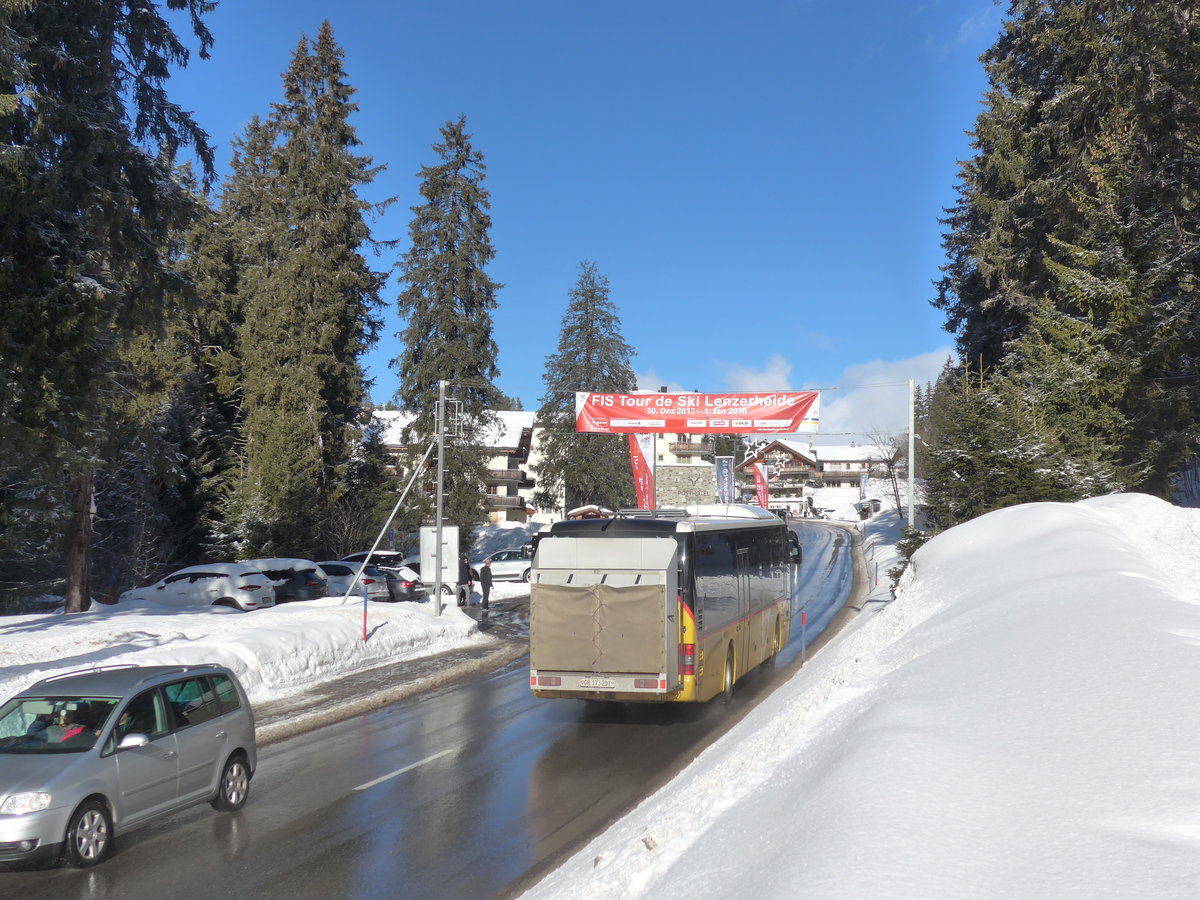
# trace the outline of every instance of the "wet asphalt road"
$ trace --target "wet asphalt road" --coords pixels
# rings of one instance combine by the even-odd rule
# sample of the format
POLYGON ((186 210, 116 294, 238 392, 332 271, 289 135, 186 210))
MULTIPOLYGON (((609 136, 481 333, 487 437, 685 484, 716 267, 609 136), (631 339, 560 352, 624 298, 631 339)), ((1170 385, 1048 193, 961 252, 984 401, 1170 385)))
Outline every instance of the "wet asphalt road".
MULTIPOLYGON (((118 839, 115 856, 91 871, 60 868, 0 872, 0 897, 267 898, 352 897, 476 898, 514 895, 670 778, 795 670, 802 654, 799 621, 777 667, 744 678, 730 706, 613 706, 535 699, 527 687, 527 601, 508 600, 481 622, 498 642, 424 661, 363 674, 358 682, 327 688, 326 705, 366 696, 376 706, 394 695, 396 702, 262 746, 249 804, 236 815, 215 814, 208 806, 196 807, 118 839), (441 685, 410 692, 418 674, 441 685)), ((800 596, 805 599, 810 647, 851 595, 855 574, 848 531, 815 523, 799 523, 805 555, 800 596)), ((287 721, 292 714, 282 707, 259 715, 265 726, 287 721)), ((321 707, 322 699, 310 697, 305 706, 321 707)))

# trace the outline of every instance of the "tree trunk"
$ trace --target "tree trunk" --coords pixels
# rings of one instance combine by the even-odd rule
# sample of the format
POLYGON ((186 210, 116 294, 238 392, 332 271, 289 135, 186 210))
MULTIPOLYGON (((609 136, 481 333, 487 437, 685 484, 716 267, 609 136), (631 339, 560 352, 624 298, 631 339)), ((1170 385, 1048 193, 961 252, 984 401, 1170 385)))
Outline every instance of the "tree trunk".
POLYGON ((93 513, 93 474, 89 469, 73 480, 71 487, 71 502, 72 516, 67 538, 66 555, 67 573, 65 607, 67 613, 87 611, 90 607, 90 555, 93 513))

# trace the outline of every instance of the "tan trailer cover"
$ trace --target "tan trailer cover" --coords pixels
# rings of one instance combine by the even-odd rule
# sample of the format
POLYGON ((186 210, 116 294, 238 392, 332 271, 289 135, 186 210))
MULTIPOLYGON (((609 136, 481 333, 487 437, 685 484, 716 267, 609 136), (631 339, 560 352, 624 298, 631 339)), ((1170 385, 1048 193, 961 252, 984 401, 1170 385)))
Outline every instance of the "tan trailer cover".
POLYGON ((583 538, 563 537, 542 539, 535 556, 531 589, 531 668, 536 671, 665 674, 671 688, 677 683, 677 546, 674 538, 583 538))
POLYGON ((575 585, 541 584, 531 595, 531 643, 532 665, 541 670, 587 671, 617 673, 661 672, 664 668, 664 644, 663 585, 612 586, 607 584, 575 585))

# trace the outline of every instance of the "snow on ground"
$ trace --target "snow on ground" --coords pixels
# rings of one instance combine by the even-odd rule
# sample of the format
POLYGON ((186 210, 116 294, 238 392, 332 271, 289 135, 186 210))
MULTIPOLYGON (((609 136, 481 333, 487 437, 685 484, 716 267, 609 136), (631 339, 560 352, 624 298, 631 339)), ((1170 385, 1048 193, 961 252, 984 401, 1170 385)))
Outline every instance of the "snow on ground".
MULTIPOLYGON (((43 614, 0 617, 0 701, 49 675, 100 665, 131 663, 142 665, 216 663, 230 667, 244 684, 253 705, 259 706, 306 692, 315 684, 363 670, 490 640, 479 633, 475 620, 452 603, 435 617, 431 603, 368 603, 365 642, 363 601, 332 598, 286 604, 249 613, 219 607, 184 612, 151 604, 95 605, 86 613, 67 616, 58 611, 43 614)), ((506 524, 481 528, 473 556, 527 542, 531 526, 506 524)), ((528 585, 496 582, 491 593, 493 601, 528 595, 528 585)))
MULTIPOLYGON (((317 682, 335 679, 351 673, 489 639, 479 634, 476 622, 451 602, 436 618, 431 603, 369 603, 366 618, 367 641, 363 642, 363 602, 324 598, 245 613, 218 607, 184 612, 147 604, 96 605, 88 613, 11 616, 0 618, 0 695, 4 700, 38 680, 60 672, 119 663, 146 665, 216 663, 228 666, 239 676, 255 706, 304 692, 317 682)), ((499 601, 514 592, 528 594, 528 585, 496 585, 492 596, 499 601)))
POLYGON ((943 533, 917 552, 894 603, 871 605, 842 635, 671 782, 528 892, 525 897, 629 898, 689 896, 955 898, 1191 898, 1200 886, 1200 729, 1193 696, 1200 678, 1200 515, 1142 495, 1120 495, 1071 504, 1034 504, 998 511, 943 533))

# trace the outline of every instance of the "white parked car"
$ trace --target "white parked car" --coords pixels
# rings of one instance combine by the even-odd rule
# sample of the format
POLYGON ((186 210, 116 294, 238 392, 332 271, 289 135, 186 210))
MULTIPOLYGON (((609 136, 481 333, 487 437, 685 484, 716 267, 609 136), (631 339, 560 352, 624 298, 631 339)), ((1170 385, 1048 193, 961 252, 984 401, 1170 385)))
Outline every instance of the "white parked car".
POLYGON ((120 595, 119 602, 131 600, 144 600, 170 607, 193 608, 212 606, 224 606, 245 611, 275 606, 275 593, 270 581, 261 571, 241 563, 209 563, 181 569, 148 586, 127 591, 120 595))
POLYGON ((483 568, 485 561, 490 560, 493 580, 517 580, 529 582, 530 578, 532 560, 520 547, 496 552, 485 558, 471 564, 472 577, 475 581, 479 581, 479 571, 483 568))
POLYGON ((364 585, 367 592, 367 599, 375 601, 390 601, 392 597, 385 574, 373 565, 366 565, 357 581, 355 579, 362 562, 330 561, 322 561, 317 563, 325 575, 328 585, 328 593, 330 597, 345 597, 348 591, 352 599, 362 600, 364 585))

